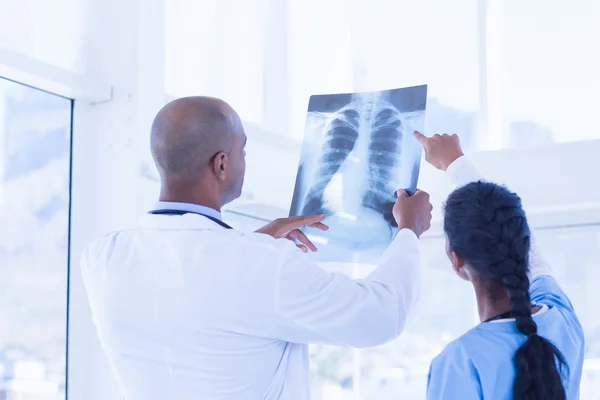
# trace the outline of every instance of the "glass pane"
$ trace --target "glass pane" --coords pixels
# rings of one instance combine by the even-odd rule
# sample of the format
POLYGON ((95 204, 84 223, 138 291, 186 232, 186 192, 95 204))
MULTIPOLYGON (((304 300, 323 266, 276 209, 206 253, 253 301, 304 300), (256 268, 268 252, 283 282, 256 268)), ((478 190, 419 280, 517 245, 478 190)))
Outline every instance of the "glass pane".
MULTIPOLYGON (((472 290, 467 283, 458 278, 452 270, 444 250, 444 242, 440 239, 430 239, 422 241, 423 264, 422 279, 424 283, 421 302, 402 335, 396 340, 384 346, 366 349, 354 349, 343 347, 316 345, 310 346, 311 362, 312 390, 315 399, 351 400, 366 399, 396 399, 419 400, 424 399, 428 371, 431 360, 450 342, 475 325, 477 318, 475 300, 472 290), (450 305, 447 301, 448 297, 454 299, 450 305)), ((365 265, 355 265, 336 263, 322 263, 322 267, 331 271, 339 271, 358 278, 368 275, 374 267, 365 265)))
POLYGON ((392 1, 384 0, 374 0, 367 2, 360 0, 352 0, 352 52, 354 56, 355 80, 360 90, 371 90, 428 84, 426 132, 460 132, 464 148, 469 149, 475 145, 477 122, 477 112, 479 108, 478 31, 477 0, 457 0, 449 2, 444 0, 419 1, 409 0, 392 1))
POLYGON ((585 332, 586 345, 585 356, 581 386, 581 400, 588 400, 597 399, 600 392, 600 315, 597 310, 600 303, 600 292, 597 288, 600 284, 600 226, 551 230, 538 232, 540 245, 546 257, 552 265, 556 276, 573 303, 585 332))
MULTIPOLYGON (((478 322, 475 300, 471 286, 455 275, 446 257, 443 238, 429 238, 422 241, 424 262, 422 299, 417 313, 399 338, 386 346, 363 350, 358 357, 360 364, 360 391, 362 398, 422 400, 425 396, 428 367, 431 361, 447 343, 464 333, 478 322)), ((600 292, 596 289, 600 283, 600 226, 574 228, 541 230, 536 232, 540 248, 554 270, 554 274, 572 301, 585 331, 586 339, 585 359, 581 387, 581 400, 595 400, 600 389, 600 318, 596 308, 600 301, 600 292)), ((345 363, 350 365, 355 361, 351 360, 345 363)))
MULTIPOLYGON (((322 345, 310 345, 309 350, 310 356, 311 390, 313 400, 354 400, 359 392, 360 384, 360 371, 361 365, 360 354, 360 350, 347 347, 322 345)), ((321 267, 327 271, 334 272, 340 272, 350 276, 357 276, 359 265, 354 265, 342 263, 321 263, 321 267)))
POLYGON ((422 240, 422 254, 423 260, 421 301, 405 330, 398 339, 386 345, 361 351, 361 380, 360 384, 362 399, 392 399, 421 400, 425 398, 427 376, 430 363, 449 342, 455 339, 475 325, 477 321, 476 304, 472 289, 469 284, 461 280, 453 271, 445 253, 444 240, 438 238, 422 240), (448 297, 454 300, 448 303, 448 297))
POLYGON ((309 98, 313 94, 353 92, 355 90, 353 68, 353 50, 351 26, 351 14, 353 6, 349 6, 348 1, 344 0, 291 0, 291 5, 289 13, 289 41, 290 45, 289 54, 289 97, 290 133, 294 138, 303 138, 309 98))
POLYGON ((489 18, 496 27, 490 31, 490 62, 494 63, 497 72, 490 75, 490 91, 497 108, 490 108, 490 113, 502 125, 500 146, 506 148, 539 145, 555 142, 568 142, 600 138, 600 131, 589 127, 595 126, 597 112, 600 107, 600 74, 600 53, 595 48, 596 38, 600 37, 600 3, 595 0, 584 0, 567 3, 559 0, 537 0, 525 1, 512 0, 495 2, 489 18))
POLYGON ((310 350, 311 382, 311 392, 313 400, 352 400, 356 399, 354 385, 354 371, 355 363, 360 360, 356 356, 356 351, 352 348, 320 345, 311 345, 310 350))
POLYGON ((247 1, 233 0, 166 0, 165 5, 165 50, 166 54, 165 65, 165 89, 167 94, 177 97, 192 95, 205 95, 223 98, 235 108, 244 120, 263 123, 264 83, 264 63, 270 0, 247 1))
POLYGON ((0 392, 0 399, 57 400, 65 398, 66 338, 70 175, 71 101, 63 98, 0 79, 0 392))
POLYGON ((0 47, 29 56, 70 71, 83 73, 86 61, 82 55, 87 15, 89 0, 0 0, 0 47))

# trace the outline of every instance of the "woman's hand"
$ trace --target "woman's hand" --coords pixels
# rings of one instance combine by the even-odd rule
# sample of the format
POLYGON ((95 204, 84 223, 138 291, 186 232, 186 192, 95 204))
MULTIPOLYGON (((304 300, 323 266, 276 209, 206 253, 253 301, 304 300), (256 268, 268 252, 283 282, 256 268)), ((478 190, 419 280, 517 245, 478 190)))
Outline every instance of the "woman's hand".
POLYGON ((426 161, 438 169, 445 171, 455 160, 464 155, 461 148, 459 138, 456 134, 445 134, 441 135, 437 134, 429 138, 420 133, 415 131, 414 135, 424 148, 426 161))

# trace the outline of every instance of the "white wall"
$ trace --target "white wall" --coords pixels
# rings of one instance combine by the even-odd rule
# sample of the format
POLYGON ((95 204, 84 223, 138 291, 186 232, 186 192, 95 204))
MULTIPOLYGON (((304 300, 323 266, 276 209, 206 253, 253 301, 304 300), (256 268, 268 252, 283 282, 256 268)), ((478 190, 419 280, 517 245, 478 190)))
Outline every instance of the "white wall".
POLYGON ((163 39, 164 17, 162 0, 139 0, 133 1, 106 0, 94 3, 86 37, 87 61, 86 70, 93 76, 113 84, 113 97, 111 101, 97 104, 76 101, 74 117, 73 152, 71 250, 68 395, 70 400, 104 400, 121 398, 118 387, 100 347, 91 319, 79 268, 80 255, 85 244, 106 232, 134 225, 141 209, 139 168, 141 157, 148 144, 147 139, 152 117, 164 103, 164 50, 163 39))

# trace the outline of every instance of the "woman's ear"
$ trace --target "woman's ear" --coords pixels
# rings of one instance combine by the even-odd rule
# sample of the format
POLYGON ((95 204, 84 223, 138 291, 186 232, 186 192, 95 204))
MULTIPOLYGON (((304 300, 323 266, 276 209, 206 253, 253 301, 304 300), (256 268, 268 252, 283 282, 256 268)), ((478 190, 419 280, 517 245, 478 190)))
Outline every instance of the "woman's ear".
POLYGON ((446 240, 445 247, 446 253, 452 265, 453 269, 458 276, 465 280, 470 281, 469 276, 466 270, 466 266, 464 261, 456 252, 451 249, 450 242, 446 236, 446 240))
POLYGON ((451 261, 454 270, 460 278, 461 278, 467 281, 471 281, 467 270, 466 264, 462 258, 455 253, 457 252, 451 251, 449 257, 451 261))

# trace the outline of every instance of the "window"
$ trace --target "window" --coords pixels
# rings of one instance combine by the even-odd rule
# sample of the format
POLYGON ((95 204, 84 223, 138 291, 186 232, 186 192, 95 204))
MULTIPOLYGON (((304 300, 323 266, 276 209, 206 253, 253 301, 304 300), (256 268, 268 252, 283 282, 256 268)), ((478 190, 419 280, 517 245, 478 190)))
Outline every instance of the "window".
MULTIPOLYGON (((423 240, 423 262, 422 281, 428 284, 423 286, 422 298, 417 315, 413 316, 403 334, 395 341, 383 346, 367 349, 353 349, 341 347, 317 345, 311 346, 311 366, 313 395, 315 399, 355 400, 360 398, 390 400, 400 397, 410 400, 422 400, 425 396, 427 376, 430 362, 443 348, 447 343, 456 338, 473 326, 477 317, 475 301, 469 286, 454 275, 445 254, 443 241, 439 239, 423 240), (448 303, 447 298, 454 299, 453 303, 448 303), (439 295, 443 290, 444 296, 439 295)), ((362 277, 368 274, 373 268, 362 265, 340 265, 327 263, 322 266, 328 270, 338 270, 355 277, 362 277)))
POLYGON ((85 64, 83 42, 85 38, 84 32, 86 27, 88 6, 91 0, 55 0, 51 1, 39 0, 0 0, 0 51, 4 49, 22 54, 69 71, 78 72, 85 72, 85 64))
POLYGON ((353 1, 351 17, 352 49, 356 89, 360 91, 428 84, 428 97, 426 119, 426 131, 432 133, 455 132, 461 134, 464 148, 469 149, 475 146, 478 119, 479 99, 478 1, 472 0, 461 0, 449 2, 442 0, 421 1, 405 0, 391 2, 386 0, 376 0, 367 2, 353 1))
POLYGON ((353 6, 348 6, 348 2, 343 0, 290 0, 288 33, 289 37, 289 107, 290 123, 287 134, 301 140, 304 134, 304 128, 310 95, 316 94, 353 92, 355 88, 352 47, 351 14, 353 6))
POLYGON ((299 0, 246 2, 236 1, 219 1, 167 0, 166 5, 166 93, 175 96, 202 94, 220 97, 231 103, 245 121, 256 124, 268 132, 287 135, 302 139, 308 101, 310 94, 378 90, 428 83, 430 92, 428 107, 428 131, 448 130, 463 133, 465 148, 474 142, 479 102, 477 1, 461 0, 450 3, 438 0, 423 3, 407 0, 392 2, 381 0, 370 2, 331 0, 299 0))
POLYGON ((600 138, 595 118, 600 105, 598 94, 600 90, 600 55, 594 48, 595 38, 600 37, 600 3, 594 0, 586 0, 568 3, 557 0, 548 1, 536 0, 524 2, 512 0, 493 2, 489 12, 488 49, 490 112, 490 129, 496 129, 494 149, 540 145, 556 142, 568 142, 600 138))
MULTIPOLYGON (((452 270, 444 251, 444 239, 438 238, 423 239, 423 290, 418 315, 410 321, 405 331, 397 340, 384 346, 362 350, 320 345, 311 347, 311 367, 314 399, 355 400, 361 398, 422 400, 425 396, 428 369, 432 359, 450 342, 478 323, 475 299, 471 286, 457 277, 452 270)), ((587 227, 543 229, 537 232, 537 239, 545 257, 551 262, 556 277, 573 302, 586 333, 586 348, 581 393, 581 400, 595 399, 600 388, 600 319, 596 310, 600 295, 596 289, 600 278, 600 226, 587 227)), ((341 270, 353 276, 362 276, 370 271, 366 268, 336 265, 325 268, 341 270)))
POLYGON ((578 315, 585 332, 586 345, 582 380, 581 385, 581 400, 589 400, 597 398, 600 391, 600 317, 597 311, 598 304, 600 304, 600 294, 597 289, 600 282, 600 226, 589 226, 576 228, 543 230, 538 232, 539 241, 542 250, 554 269, 555 275, 569 296, 578 315))
POLYGON ((71 118, 72 104, 69 100, 28 87, 0 79, 0 327, 0 399, 65 400, 67 300, 70 191, 71 118))
POLYGON ((251 1, 253 2, 212 0, 201 1, 191 0, 167 0, 165 16, 165 62, 165 90, 168 95, 179 97, 190 95, 205 95, 219 97, 229 102, 240 114, 245 121, 265 123, 263 111, 265 75, 264 67, 269 13, 269 0, 251 1))
MULTIPOLYGON (((237 0, 221 1, 166 0, 166 70, 165 89, 168 96, 207 95, 224 98, 238 111, 244 123, 248 137, 247 173, 242 198, 230 206, 258 217, 283 216, 288 212, 295 179, 309 96, 313 94, 385 89, 427 83, 429 92, 426 127, 429 132, 459 132, 465 149, 476 148, 479 100, 478 8, 475 0, 417 2, 408 0, 393 2, 378 0, 373 3, 335 0, 297 0, 253 2, 251 6, 237 0), (278 140, 276 136, 286 137, 287 142, 278 140), (258 209, 266 210, 266 214, 257 214, 258 209)), ((148 160, 145 168, 150 172, 155 169, 148 160)))

